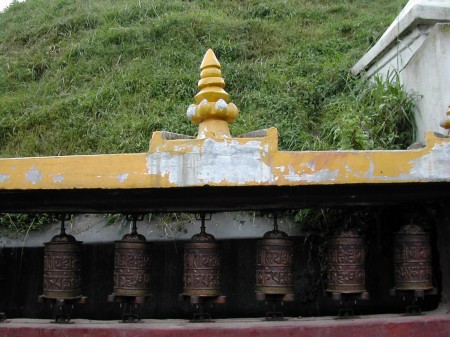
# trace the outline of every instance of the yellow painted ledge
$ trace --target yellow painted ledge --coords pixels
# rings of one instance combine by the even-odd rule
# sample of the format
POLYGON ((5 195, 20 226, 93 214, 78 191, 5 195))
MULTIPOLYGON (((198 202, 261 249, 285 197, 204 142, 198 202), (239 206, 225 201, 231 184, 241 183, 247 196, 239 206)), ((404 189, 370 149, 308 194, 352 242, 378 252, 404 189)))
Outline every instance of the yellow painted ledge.
POLYGON ((270 128, 264 137, 246 138, 216 138, 207 133, 203 139, 182 139, 170 140, 164 139, 162 132, 155 132, 150 143, 149 153, 23 158, 0 159, 0 190, 59 190, 82 189, 136 189, 203 186, 287 186, 374 183, 441 182, 450 182, 450 139, 437 137, 433 132, 428 132, 426 147, 415 150, 387 151, 326 151, 320 152, 306 151, 300 152, 278 151, 278 137, 276 129, 270 128))

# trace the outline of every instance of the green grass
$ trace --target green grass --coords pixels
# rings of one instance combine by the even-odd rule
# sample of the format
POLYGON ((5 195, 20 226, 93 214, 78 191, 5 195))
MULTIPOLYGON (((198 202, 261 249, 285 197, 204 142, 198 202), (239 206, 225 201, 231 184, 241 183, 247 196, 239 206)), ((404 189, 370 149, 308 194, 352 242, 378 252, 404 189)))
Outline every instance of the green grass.
POLYGON ((11 157, 107 153, 146 152, 153 131, 164 130, 194 135, 198 129, 188 122, 184 112, 193 101, 202 57, 207 48, 213 48, 220 62, 231 99, 240 109, 240 118, 230 128, 234 135, 261 128, 278 127, 280 134, 280 148, 287 150, 354 148, 358 149, 401 148, 412 142, 413 130, 409 121, 411 100, 397 84, 377 82, 374 89, 366 83, 349 75, 349 69, 379 37, 405 4, 406 0, 251 1, 111 0, 28 0, 22 3, 15 3, 0 16, 0 157, 11 157), (390 124, 380 129, 378 123, 385 121, 390 124), (392 112, 387 120, 384 115, 392 112))

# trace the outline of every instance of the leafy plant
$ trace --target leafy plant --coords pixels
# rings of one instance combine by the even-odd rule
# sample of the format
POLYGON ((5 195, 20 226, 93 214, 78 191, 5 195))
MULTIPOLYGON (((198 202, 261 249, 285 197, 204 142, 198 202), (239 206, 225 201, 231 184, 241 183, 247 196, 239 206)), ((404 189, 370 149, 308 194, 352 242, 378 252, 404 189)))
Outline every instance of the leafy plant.
POLYGON ((327 103, 324 108, 327 112, 326 118, 322 119, 323 128, 320 138, 327 148, 334 149, 358 149, 362 150, 383 149, 400 149, 412 143, 414 139, 415 129, 413 110, 416 96, 405 91, 398 78, 398 73, 391 73, 384 79, 376 75, 373 82, 362 79, 349 78, 350 89, 345 94, 341 94, 327 103))
POLYGON ((20 235, 28 233, 30 231, 38 229, 45 225, 51 223, 55 223, 56 219, 53 215, 47 214, 26 214, 20 213, 16 214, 12 213, 0 213, 0 228, 6 229, 10 233, 16 235, 20 235))

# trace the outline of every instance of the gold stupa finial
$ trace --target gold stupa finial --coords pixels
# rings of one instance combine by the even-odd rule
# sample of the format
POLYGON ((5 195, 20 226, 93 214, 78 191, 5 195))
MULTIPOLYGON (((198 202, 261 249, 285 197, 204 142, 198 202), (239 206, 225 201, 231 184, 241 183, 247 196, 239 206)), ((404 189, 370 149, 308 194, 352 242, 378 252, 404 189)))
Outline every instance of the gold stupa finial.
POLYGON ((221 73, 221 66, 211 48, 207 50, 200 66, 201 72, 200 76, 201 78, 198 83, 199 92, 195 96, 196 104, 190 105, 187 111, 187 115, 193 124, 199 125, 199 129, 198 138, 204 138, 208 136, 222 138, 226 138, 231 137, 228 126, 228 124, 234 122, 238 115, 238 109, 234 103, 228 103, 229 97, 228 93, 224 90, 225 82, 221 73))

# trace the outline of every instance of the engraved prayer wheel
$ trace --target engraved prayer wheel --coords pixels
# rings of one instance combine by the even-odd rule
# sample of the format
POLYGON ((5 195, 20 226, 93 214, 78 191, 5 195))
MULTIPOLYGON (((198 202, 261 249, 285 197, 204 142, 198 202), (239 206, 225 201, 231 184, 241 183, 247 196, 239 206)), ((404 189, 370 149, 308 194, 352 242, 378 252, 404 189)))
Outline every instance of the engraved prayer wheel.
POLYGON ((328 272, 328 286, 327 291, 332 293, 355 294, 365 292, 365 255, 363 238, 359 236, 355 230, 346 230, 339 235, 330 238, 328 246, 328 259, 329 263, 328 272))
POLYGON ((264 234, 263 239, 257 241, 256 283, 256 292, 258 293, 282 295, 294 293, 293 284, 293 275, 292 271, 293 265, 293 243, 285 232, 275 229, 264 234))
POLYGON ((67 300, 80 298, 82 296, 80 287, 81 277, 81 242, 76 240, 72 235, 66 235, 62 229, 61 234, 54 236, 50 242, 45 243, 44 256, 44 274, 43 297, 50 299, 62 299, 67 300))
POLYGON ((429 233, 424 232, 421 226, 415 225, 406 225, 401 228, 399 232, 395 234, 394 241, 394 288, 398 290, 428 290, 433 288, 432 279, 432 257, 430 239, 429 233))
POLYGON ((146 240, 145 236, 137 233, 134 222, 133 232, 123 236, 122 240, 115 242, 115 253, 114 282, 113 295, 117 296, 140 297, 150 296, 151 266, 150 249, 150 245, 146 240))
POLYGON ((204 224, 203 223, 201 233, 194 235, 189 242, 184 245, 184 274, 183 279, 184 285, 183 290, 183 294, 189 296, 220 296, 221 274, 220 276, 221 258, 220 244, 216 242, 214 236, 205 232, 204 224))

